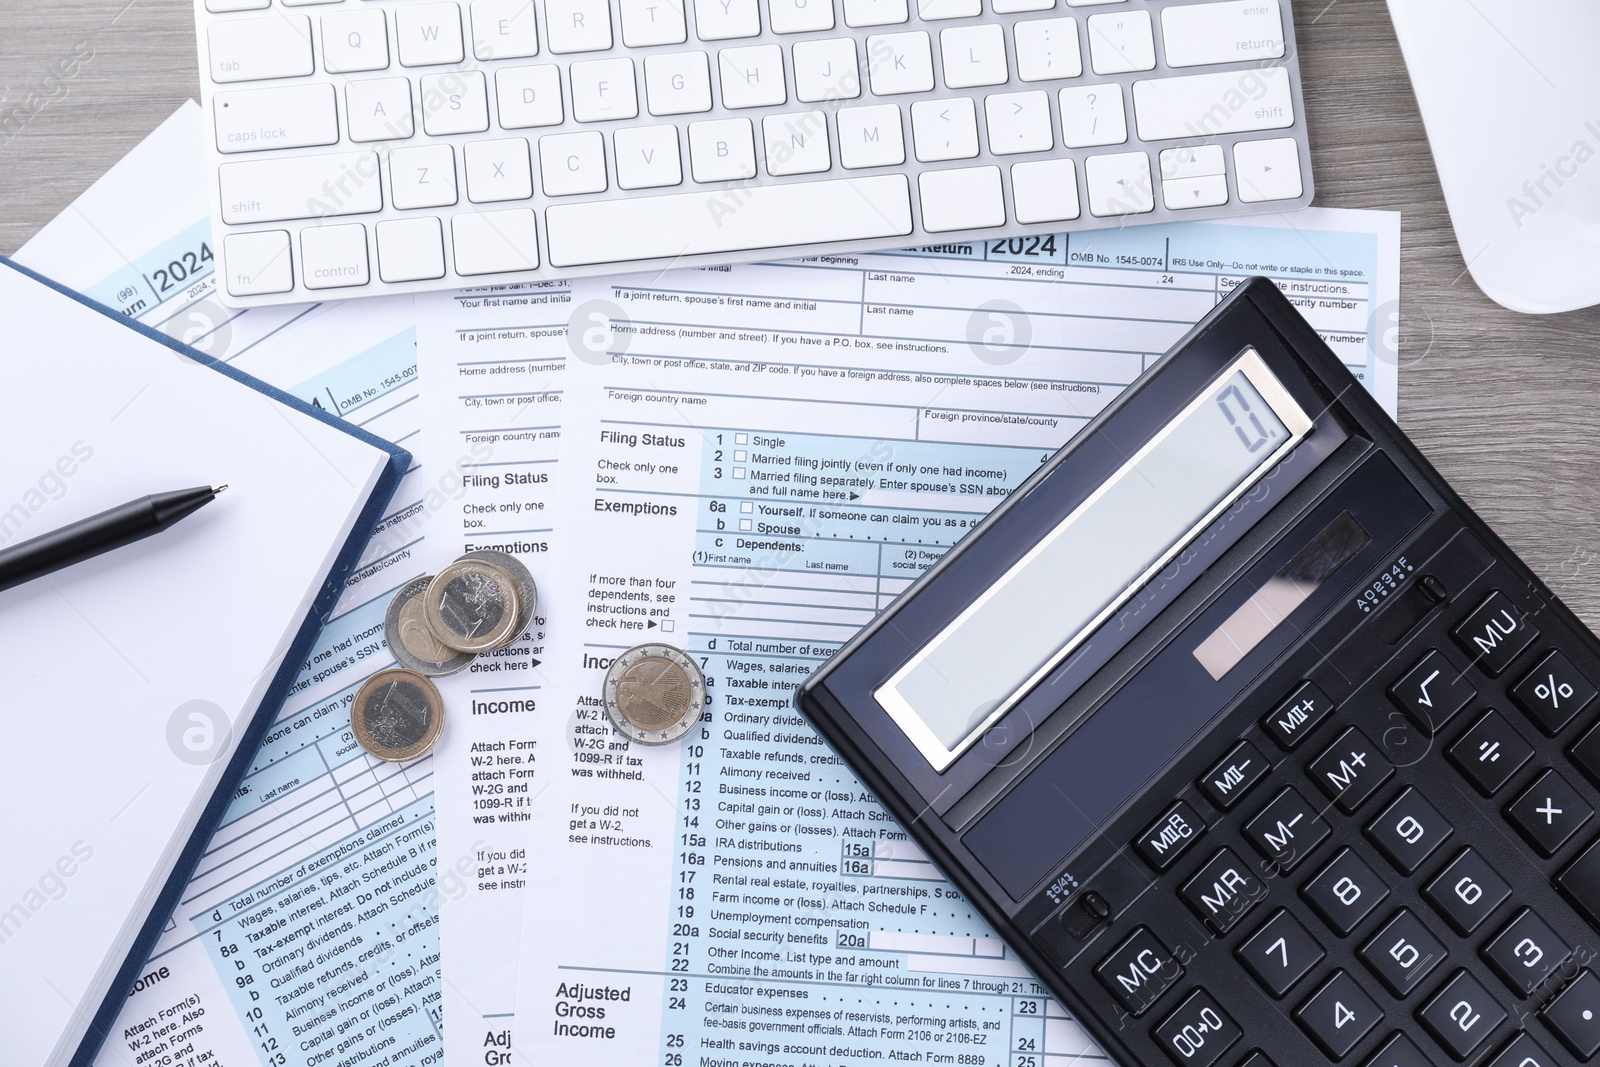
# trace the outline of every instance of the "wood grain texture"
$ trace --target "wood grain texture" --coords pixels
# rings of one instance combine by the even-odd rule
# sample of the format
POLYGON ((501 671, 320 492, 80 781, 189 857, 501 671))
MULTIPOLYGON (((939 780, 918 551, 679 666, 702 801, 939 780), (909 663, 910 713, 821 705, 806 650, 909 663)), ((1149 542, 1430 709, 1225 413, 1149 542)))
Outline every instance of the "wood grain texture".
MULTIPOLYGON (((1294 0, 1319 205, 1403 211, 1400 422, 1464 497, 1592 627, 1600 628, 1600 435, 1592 431, 1600 401, 1600 308, 1538 319, 1509 312, 1488 301, 1466 275, 1383 0, 1294 0)), ((13 251, 198 89, 190 0, 8 0, 6 33, 0 34, 0 118, 25 105, 30 93, 50 98, 19 130, 10 122, 0 132, 0 170, 7 178, 6 209, 0 216, 0 250, 13 251), (64 83, 52 73, 84 41, 94 49, 93 59, 64 83)))

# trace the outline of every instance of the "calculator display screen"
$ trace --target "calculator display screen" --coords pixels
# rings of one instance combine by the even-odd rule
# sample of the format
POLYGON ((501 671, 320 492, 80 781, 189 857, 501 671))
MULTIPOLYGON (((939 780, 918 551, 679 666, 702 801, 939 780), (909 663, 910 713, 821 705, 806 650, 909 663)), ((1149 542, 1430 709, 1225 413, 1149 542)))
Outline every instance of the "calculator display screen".
POLYGON ((874 694, 935 769, 941 770, 1030 689, 1308 431, 1310 422, 1252 349, 1167 424, 1009 570, 874 694))

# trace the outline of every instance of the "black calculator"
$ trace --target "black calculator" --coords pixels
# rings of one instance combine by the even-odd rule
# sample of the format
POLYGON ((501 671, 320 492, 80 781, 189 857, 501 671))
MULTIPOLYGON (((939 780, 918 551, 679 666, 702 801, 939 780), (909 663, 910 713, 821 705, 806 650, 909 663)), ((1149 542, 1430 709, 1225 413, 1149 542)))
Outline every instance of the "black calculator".
POLYGON ((1449 487, 1269 280, 1247 281, 803 686, 798 706, 1037 975, 1119 1063, 1195 1067, 1483 1065, 1533 1067, 1588 1061, 1600 1050, 1600 701, 1600 643, 1449 487))

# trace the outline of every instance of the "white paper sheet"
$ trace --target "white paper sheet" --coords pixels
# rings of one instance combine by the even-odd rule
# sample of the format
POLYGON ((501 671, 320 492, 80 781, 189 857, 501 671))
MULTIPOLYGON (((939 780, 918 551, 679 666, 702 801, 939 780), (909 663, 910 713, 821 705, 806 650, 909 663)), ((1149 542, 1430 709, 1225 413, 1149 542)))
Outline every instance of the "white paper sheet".
MULTIPOLYGON (((1098 1057, 1099 1052, 790 707, 795 685, 1250 273, 1273 275, 1355 373, 1393 410, 1396 379, 1381 336, 1398 298, 1398 215, 1314 210, 1283 218, 1133 229, 1037 244, 955 245, 923 253, 846 256, 575 283, 571 335, 583 357, 567 361, 558 497, 563 549, 544 571, 551 619, 537 709, 518 726, 536 741, 545 789, 532 804, 515 1019, 518 1063, 723 1063, 759 1052, 764 1063, 795 1064, 948 1052, 998 1066, 1023 1055, 1098 1057), (713 718, 678 745, 631 746, 611 732, 598 696, 605 667, 619 650, 654 638, 682 647, 705 666, 713 718)), ((423 350, 424 373, 447 377, 465 357, 423 350)), ((452 429, 482 425, 482 413, 459 401, 452 429)), ((561 354, 555 338, 528 344, 528 355, 561 354)), ((451 324, 468 329, 479 321, 459 307, 451 324)), ((446 974, 475 962, 445 954, 446 974)))

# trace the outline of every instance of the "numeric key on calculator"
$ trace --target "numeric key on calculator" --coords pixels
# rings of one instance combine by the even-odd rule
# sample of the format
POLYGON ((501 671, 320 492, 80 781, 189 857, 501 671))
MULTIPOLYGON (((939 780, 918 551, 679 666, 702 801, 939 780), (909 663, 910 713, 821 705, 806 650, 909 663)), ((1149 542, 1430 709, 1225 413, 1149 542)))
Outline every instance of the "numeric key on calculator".
POLYGON ((1557 1062, 1553 1059, 1524 1031, 1516 1034, 1510 1043, 1497 1054, 1485 1067, 1557 1067, 1557 1062))
POLYGON ((1483 601, 1452 631, 1452 635, 1476 666, 1492 677, 1503 673, 1521 652, 1538 637, 1539 631, 1525 614, 1518 609, 1503 592, 1496 590, 1483 601))
POLYGON ((1402 998, 1410 994, 1448 955, 1448 950, 1409 909, 1402 908, 1374 935, 1360 949, 1358 954, 1395 997, 1402 998))
POLYGON ((1553 770, 1547 770, 1506 809, 1506 816, 1543 855, 1551 856, 1593 816, 1593 810, 1561 775, 1553 770))
POLYGON ((1380 903, 1389 895, 1389 888, 1370 867, 1352 849, 1344 848, 1317 874, 1302 887, 1301 893, 1328 926, 1342 937, 1347 935, 1380 903))
POLYGON ((1525 998, 1557 967, 1571 955, 1571 948, 1531 909, 1526 908, 1481 950, 1490 965, 1512 990, 1525 998))
POLYGON ((1445 869, 1424 888, 1424 897, 1462 934, 1471 934, 1510 894, 1510 886, 1474 849, 1468 848, 1458 854, 1445 869))
POLYGON ((1211 1067, 1242 1035, 1242 1031, 1208 992, 1197 988, 1154 1031, 1155 1039, 1181 1067, 1211 1067))
POLYGON ((1535 751, 1502 715, 1492 709, 1485 714, 1447 750, 1448 756, 1483 795, 1492 797, 1527 761, 1535 751))
POLYGON ((1551 651, 1523 678, 1509 690, 1510 697, 1547 735, 1554 736, 1596 696, 1597 689, 1560 651, 1551 651))
POLYGON ((1245 834, 1266 859, 1274 862, 1282 872, 1290 871, 1330 834, 1330 828, 1326 822, 1295 788, 1286 786, 1246 827, 1245 834))
POLYGON ((1384 1016, 1378 1006, 1343 969, 1334 972, 1327 982, 1294 1012, 1295 1019, 1319 1047, 1330 1057, 1337 1060, 1344 1057, 1384 1016))
POLYGON ((1426 861, 1441 844, 1453 834, 1453 828, 1435 808, 1413 787, 1408 787, 1366 826, 1368 836, 1395 868, 1403 874, 1411 874, 1426 861))
POLYGON ((1458 1060, 1465 1060, 1507 1017, 1507 1012, 1470 973, 1461 969, 1418 1013, 1418 1017, 1428 1031, 1458 1060))
POLYGON ((1183 973, 1183 968, 1174 956, 1147 927, 1140 926, 1096 967, 1095 974, 1127 1011, 1136 1016, 1147 1010, 1183 973))
POLYGON ((1308 773, 1327 796, 1345 814, 1354 813, 1394 772, 1393 767, 1359 729, 1353 726, 1348 728, 1319 756, 1308 766, 1308 773))
POLYGON ((1388 690, 1391 700, 1424 730, 1431 733, 1443 726, 1473 699, 1477 691, 1458 669, 1438 649, 1430 649, 1388 690))
POLYGON ((1280 908, 1266 924, 1235 950, 1237 958, 1260 984, 1275 998, 1280 998, 1325 957, 1325 949, 1288 910, 1280 908))
POLYGON ((1571 1051, 1586 1061, 1600 1051, 1600 980, 1590 971, 1585 968, 1541 1013, 1544 1022, 1571 1051))
POLYGON ((1432 1062, 1419 1050, 1414 1042, 1403 1033, 1396 1032, 1374 1055, 1367 1060, 1363 1067, 1433 1067, 1432 1062))
POLYGON ((1267 887, 1231 849, 1223 848, 1180 888, 1179 893, 1193 912, 1218 934, 1225 934, 1260 900, 1267 895, 1267 887))

